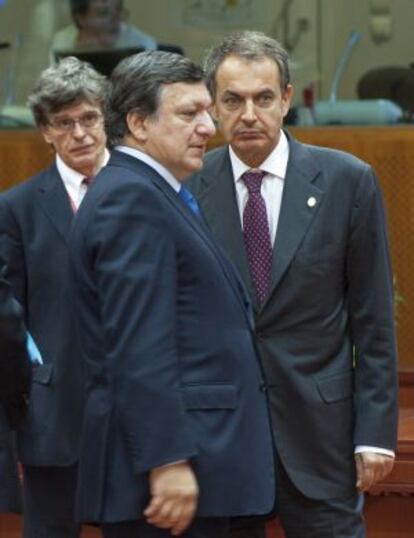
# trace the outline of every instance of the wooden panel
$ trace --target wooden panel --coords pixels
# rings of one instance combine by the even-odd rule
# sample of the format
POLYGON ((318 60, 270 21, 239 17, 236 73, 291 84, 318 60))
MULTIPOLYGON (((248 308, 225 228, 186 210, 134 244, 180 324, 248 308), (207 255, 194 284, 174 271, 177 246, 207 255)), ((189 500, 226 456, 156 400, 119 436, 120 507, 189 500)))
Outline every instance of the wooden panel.
POLYGON ((341 149, 350 152, 371 164, 378 174, 384 195, 388 217, 390 241, 397 290, 404 300, 398 304, 397 317, 397 330, 400 368, 414 367, 414 328, 412 314, 414 310, 414 250, 413 246, 414 228, 414 132, 412 127, 359 127, 327 127, 308 129, 292 129, 293 134, 301 141, 341 149))
MULTIPOLYGON (((21 538, 22 521, 22 517, 21 516, 5 514, 0 514, 0 538, 21 538)), ((98 529, 88 526, 84 526, 83 530, 81 534, 81 538, 103 538, 101 533, 98 529)))
POLYGON ((38 172, 49 165, 52 161, 53 157, 53 152, 45 142, 40 134, 34 130, 0 130, 0 190, 3 190, 21 181, 38 172))

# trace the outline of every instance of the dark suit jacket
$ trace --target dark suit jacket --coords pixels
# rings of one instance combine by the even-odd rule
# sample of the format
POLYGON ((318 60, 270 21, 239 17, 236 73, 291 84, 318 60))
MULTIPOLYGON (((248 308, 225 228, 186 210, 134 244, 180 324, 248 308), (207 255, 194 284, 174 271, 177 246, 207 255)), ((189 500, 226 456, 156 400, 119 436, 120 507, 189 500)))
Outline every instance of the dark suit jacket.
POLYGON ((17 467, 14 432, 10 432, 7 418, 4 413, 3 407, 0 405, 0 496, 0 513, 5 512, 21 512, 21 495, 19 479, 17 473, 17 467))
POLYGON ((18 425, 24 418, 26 410, 26 399, 30 386, 30 365, 26 350, 26 333, 23 321, 23 312, 17 301, 13 298, 11 288, 3 277, 5 266, 0 261, 0 512, 19 511, 21 507, 19 485, 16 468, 16 461, 14 447, 14 436, 10 430, 18 425))
POLYGON ((12 285, 16 297, 24 308, 26 324, 42 354, 44 365, 33 368, 31 394, 28 420, 18 433, 19 458, 23 463, 31 465, 70 465, 77 461, 80 430, 84 397, 84 373, 80 358, 71 320, 68 312, 66 292, 68 251, 67 246, 67 235, 73 215, 66 190, 54 164, 45 171, 0 195, 0 253, 7 261, 7 277, 12 285))
POLYGON ((24 392, 28 393, 30 376, 30 366, 26 350, 26 333, 23 321, 23 313, 20 306, 13 296, 11 286, 5 279, 6 267, 0 260, 0 403, 6 404, 17 397, 18 399, 24 392))
POLYGON ((272 443, 265 395, 261 390, 262 378, 253 343, 253 320, 246 305, 241 284, 231 266, 212 241, 202 223, 188 208, 173 189, 154 170, 137 159, 115 151, 87 194, 77 215, 71 237, 72 284, 82 352, 90 372, 81 451, 78 513, 81 520, 119 521, 139 518, 148 501, 148 473, 152 468, 184 459, 192 462, 200 487, 198 515, 215 516, 264 513, 272 508, 274 495, 272 443))
MULTIPOLYGON (((396 442, 397 412, 396 389, 396 357, 393 314, 393 286, 387 242, 383 205, 376 177, 369 166, 351 155, 329 149, 304 145, 289 137, 290 153, 273 256, 271 292, 262 309, 256 308, 256 334, 267 380, 275 440, 279 456, 292 480, 305 495, 319 500, 351 494, 355 486, 354 445, 366 445, 394 449, 396 442), (313 196, 317 204, 307 203, 313 196)), ((191 179, 191 186, 198 199, 211 230, 235 264, 253 296, 228 150, 225 146, 206 155, 204 169, 191 179)))

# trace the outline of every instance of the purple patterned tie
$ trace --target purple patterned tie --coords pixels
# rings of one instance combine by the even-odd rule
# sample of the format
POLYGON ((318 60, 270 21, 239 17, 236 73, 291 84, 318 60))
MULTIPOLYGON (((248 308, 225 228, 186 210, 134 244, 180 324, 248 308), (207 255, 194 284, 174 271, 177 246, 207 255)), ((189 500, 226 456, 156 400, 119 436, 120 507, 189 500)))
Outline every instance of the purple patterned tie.
POLYGON ((272 247, 265 203, 260 191, 262 182, 265 172, 259 171, 249 171, 243 174, 242 178, 248 190, 249 196, 243 214, 243 232, 251 278, 255 287, 257 295, 260 305, 262 305, 269 291, 272 259, 272 247))

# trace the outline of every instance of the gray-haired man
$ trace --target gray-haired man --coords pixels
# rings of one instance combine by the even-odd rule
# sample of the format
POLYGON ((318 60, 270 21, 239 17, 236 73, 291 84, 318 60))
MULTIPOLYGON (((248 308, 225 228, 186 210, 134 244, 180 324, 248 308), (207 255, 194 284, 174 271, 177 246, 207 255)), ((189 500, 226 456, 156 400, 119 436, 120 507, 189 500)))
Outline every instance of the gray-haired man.
POLYGON ((24 473, 23 491, 24 497, 24 538, 74 538, 79 536, 79 525, 74 522, 74 503, 80 431, 84 404, 84 371, 67 305, 66 291, 67 273, 67 236, 71 222, 91 179, 105 164, 109 156, 105 147, 106 137, 104 130, 103 110, 107 94, 107 81, 88 65, 73 58, 68 58, 42 72, 29 100, 36 122, 44 138, 55 150, 55 159, 52 166, 0 196, 0 253, 7 263, 6 275, 12 286, 16 297, 24 309, 26 324, 42 355, 43 365, 34 367, 28 420, 18 432, 18 452, 24 473))

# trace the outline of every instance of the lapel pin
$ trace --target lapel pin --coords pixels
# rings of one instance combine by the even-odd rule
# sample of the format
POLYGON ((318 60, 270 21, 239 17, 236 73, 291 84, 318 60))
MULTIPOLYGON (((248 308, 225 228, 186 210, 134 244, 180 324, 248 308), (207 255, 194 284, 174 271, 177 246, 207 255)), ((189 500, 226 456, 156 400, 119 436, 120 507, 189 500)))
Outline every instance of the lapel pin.
POLYGON ((308 207, 313 208, 315 206, 317 202, 316 198, 312 196, 313 197, 308 198, 307 203, 308 207))

